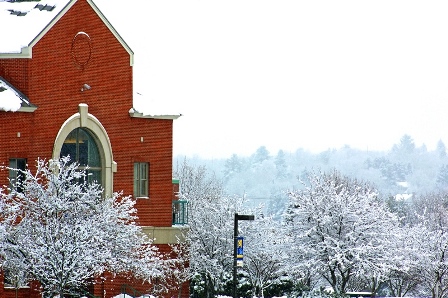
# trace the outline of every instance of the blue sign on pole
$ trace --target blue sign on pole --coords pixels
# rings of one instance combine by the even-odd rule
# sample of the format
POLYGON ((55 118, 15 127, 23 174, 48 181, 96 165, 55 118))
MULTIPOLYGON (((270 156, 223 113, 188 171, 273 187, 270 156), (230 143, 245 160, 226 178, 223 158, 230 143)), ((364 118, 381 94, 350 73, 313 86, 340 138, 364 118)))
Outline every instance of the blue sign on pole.
POLYGON ((237 237, 237 265, 238 267, 242 267, 243 265, 243 237, 237 237))

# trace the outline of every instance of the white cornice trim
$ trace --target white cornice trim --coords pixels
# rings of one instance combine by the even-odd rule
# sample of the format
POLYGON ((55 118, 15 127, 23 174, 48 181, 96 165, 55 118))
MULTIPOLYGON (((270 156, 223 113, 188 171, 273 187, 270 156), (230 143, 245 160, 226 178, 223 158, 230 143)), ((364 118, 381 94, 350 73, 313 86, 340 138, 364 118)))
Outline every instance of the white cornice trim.
POLYGON ((27 112, 31 113, 33 112, 38 108, 34 106, 32 107, 22 107, 16 112, 27 112))
POLYGON ((174 115, 145 115, 142 113, 134 111, 133 112, 132 109, 129 112, 130 117, 134 118, 153 119, 160 119, 173 120, 177 119, 182 116, 182 114, 174 115))
POLYGON ((0 53, 0 59, 5 59, 24 58, 32 58, 32 48, 28 46, 26 47, 21 48, 21 52, 19 53, 0 53))

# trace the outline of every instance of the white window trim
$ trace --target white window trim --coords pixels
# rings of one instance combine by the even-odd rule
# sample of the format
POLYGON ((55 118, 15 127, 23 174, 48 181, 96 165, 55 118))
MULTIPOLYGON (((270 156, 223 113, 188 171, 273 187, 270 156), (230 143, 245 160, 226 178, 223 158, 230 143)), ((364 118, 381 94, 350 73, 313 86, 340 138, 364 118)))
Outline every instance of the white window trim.
POLYGON ((150 163, 148 162, 134 162, 133 185, 134 190, 133 191, 133 196, 138 199, 149 199, 150 187, 149 181, 150 179, 150 163), (138 168, 139 173, 138 186, 137 188, 139 188, 141 179, 140 178, 140 164, 145 164, 146 166, 146 184, 147 194, 145 195, 140 194, 139 190, 136 194, 135 189, 135 184, 136 180, 135 173, 135 165, 138 164, 139 166, 139 170, 138 168))
POLYGON ((113 173, 117 171, 117 165, 115 161, 113 161, 112 147, 109 138, 105 129, 98 119, 93 115, 88 113, 88 105, 82 103, 78 105, 79 111, 67 119, 61 127, 55 139, 52 158, 55 160, 59 159, 63 144, 70 132, 77 128, 86 128, 90 130, 98 140, 100 145, 98 149, 99 149, 102 161, 103 171, 103 184, 106 196, 111 196, 113 192, 113 173))

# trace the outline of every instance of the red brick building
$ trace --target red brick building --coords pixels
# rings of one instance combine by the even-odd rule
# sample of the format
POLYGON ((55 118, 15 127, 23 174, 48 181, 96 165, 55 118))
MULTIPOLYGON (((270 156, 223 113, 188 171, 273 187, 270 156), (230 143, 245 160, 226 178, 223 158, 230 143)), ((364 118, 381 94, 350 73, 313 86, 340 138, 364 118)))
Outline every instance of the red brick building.
MULTIPOLYGON (((16 1, 12 0, 0 0, 0 28, 7 28, 0 38, 0 164, 15 167, 33 166, 38 158, 55 159, 67 154, 88 162, 93 174, 102 184, 107 194, 117 191, 123 191, 124 195, 132 194, 137 200, 139 223, 149 235, 156 238, 155 242, 162 251, 167 251, 170 243, 175 242, 179 230, 174 226, 172 170, 173 120, 181 115, 144 115, 133 109, 133 52, 91 0, 16 1)), ((118 278, 96 284, 91 294, 101 297, 112 297, 120 292, 122 284, 130 282, 118 278)), ((17 297, 39 297, 36 284, 28 288, 19 289, 17 297)), ((16 292, 3 283, 0 287, 0 297, 16 297, 16 292)), ((7 184, 9 172, 0 170, 0 184, 7 184)), ((130 286, 145 294, 145 286, 136 281, 130 286)))

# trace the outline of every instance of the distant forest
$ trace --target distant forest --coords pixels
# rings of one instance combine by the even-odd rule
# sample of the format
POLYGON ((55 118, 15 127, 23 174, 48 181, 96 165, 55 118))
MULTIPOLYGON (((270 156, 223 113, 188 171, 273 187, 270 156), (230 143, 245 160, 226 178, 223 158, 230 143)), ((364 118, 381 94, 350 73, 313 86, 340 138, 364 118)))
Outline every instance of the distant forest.
POLYGON ((444 143, 440 140, 435 151, 428 151, 425 145, 417 148, 411 135, 405 135, 388 151, 370 151, 354 149, 348 146, 337 149, 332 149, 316 154, 300 149, 293 152, 286 152, 282 150, 275 152, 269 152, 264 145, 260 147, 251 155, 243 157, 236 154, 227 159, 215 159, 187 158, 183 156, 177 156, 174 161, 174 168, 186 160, 191 165, 204 167, 222 181, 227 195, 247 196, 248 201, 255 203, 264 203, 269 213, 281 213, 287 199, 287 191, 304 187, 300 180, 306 179, 306 173, 310 171, 323 172, 337 170, 344 175, 371 183, 386 200, 394 197, 398 200, 404 200, 412 196, 417 196, 448 190, 448 162, 447 149, 444 143))

